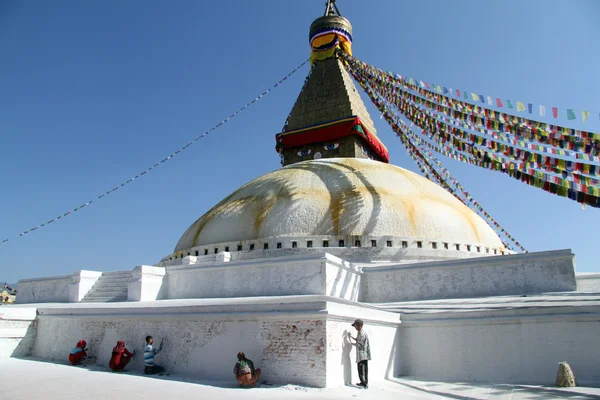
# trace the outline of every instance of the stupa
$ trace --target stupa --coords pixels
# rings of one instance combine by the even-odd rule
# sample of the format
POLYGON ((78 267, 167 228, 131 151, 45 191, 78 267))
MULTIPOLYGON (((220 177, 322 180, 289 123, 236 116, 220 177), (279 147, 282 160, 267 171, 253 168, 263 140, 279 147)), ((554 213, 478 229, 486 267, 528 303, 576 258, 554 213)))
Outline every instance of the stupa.
MULTIPOLYGON (((410 171, 389 164, 388 152, 337 52, 352 53, 352 27, 330 0, 323 15, 311 24, 309 37, 312 54, 312 68, 282 132, 276 136, 276 145, 283 167, 260 177, 239 188, 195 221, 183 234, 172 252, 154 266, 140 265, 129 271, 110 272, 80 271, 68 276, 20 280, 17 301, 0 319, 5 335, 0 340, 0 356, 32 355, 46 359, 63 360, 77 341, 83 337, 100 364, 105 365, 118 338, 139 349, 147 333, 166 342, 160 363, 174 374, 230 381, 236 352, 243 351, 262 369, 262 376, 270 382, 332 387, 356 382, 354 351, 346 336, 355 317, 363 319, 372 344, 371 383, 400 376, 447 381, 486 381, 533 384, 553 384, 559 361, 569 361, 580 383, 600 384, 600 347, 595 345, 600 332, 600 273, 577 278, 573 255, 569 249, 514 255, 484 220, 439 186, 410 171), (584 291, 577 291, 578 279, 584 291)), ((130 368, 142 369, 141 360, 135 360, 130 368)))

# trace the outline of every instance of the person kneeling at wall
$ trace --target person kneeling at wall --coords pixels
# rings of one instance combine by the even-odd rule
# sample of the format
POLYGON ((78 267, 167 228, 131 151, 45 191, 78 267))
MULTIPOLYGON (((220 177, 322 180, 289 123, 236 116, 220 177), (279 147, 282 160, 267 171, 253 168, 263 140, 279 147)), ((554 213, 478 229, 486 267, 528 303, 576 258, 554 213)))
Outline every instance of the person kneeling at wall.
POLYGON ((146 346, 144 352, 144 370, 145 374, 156 374, 164 372, 164 368, 160 366, 154 364, 154 356, 159 353, 163 349, 163 345, 164 339, 162 339, 160 345, 158 349, 153 348, 153 336, 146 336, 146 346))
POLYGON ((87 350, 86 346, 87 344, 85 340, 79 340, 79 341, 76 345, 76 346, 70 353, 68 358, 72 365, 74 365, 74 366, 79 364, 86 358, 87 354, 87 350))
POLYGON ((125 371, 123 370, 135 355, 135 350, 133 353, 128 351, 125 346, 125 342, 123 340, 119 340, 116 345, 113 349, 110 361, 108 366, 115 372, 125 371))
POLYGON ((246 358, 245 354, 242 351, 237 354, 238 361, 235 365, 234 369, 234 373, 240 386, 245 387, 254 387, 259 378, 261 374, 261 369, 255 369, 252 361, 246 358))

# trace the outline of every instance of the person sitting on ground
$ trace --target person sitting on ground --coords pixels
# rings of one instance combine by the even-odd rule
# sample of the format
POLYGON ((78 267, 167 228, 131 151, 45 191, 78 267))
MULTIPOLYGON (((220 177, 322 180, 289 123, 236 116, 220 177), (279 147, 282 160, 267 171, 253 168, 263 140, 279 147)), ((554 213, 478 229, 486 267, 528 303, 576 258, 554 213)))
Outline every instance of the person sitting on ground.
POLYGON ((113 349, 112 355, 109 363, 109 367, 114 371, 123 371, 125 367, 131 360, 135 355, 135 351, 132 353, 128 351, 125 347, 125 343, 123 340, 119 340, 116 345, 113 349))
POLYGON ((79 341, 76 345, 76 346, 70 353, 68 358, 72 365, 76 365, 80 363, 84 360, 87 355, 86 342, 85 340, 79 340, 79 341))
POLYGON ((158 349, 153 348, 153 336, 146 336, 146 346, 144 352, 144 370, 145 374, 155 374, 163 372, 164 368, 160 366, 154 364, 154 356, 160 352, 163 347, 163 343, 164 339, 162 340, 158 349))
POLYGON ((255 369, 252 361, 246 358, 245 354, 242 351, 237 354, 238 361, 235 365, 233 372, 236 376, 238 383, 243 387, 251 387, 255 386, 259 378, 261 373, 261 369, 255 369))

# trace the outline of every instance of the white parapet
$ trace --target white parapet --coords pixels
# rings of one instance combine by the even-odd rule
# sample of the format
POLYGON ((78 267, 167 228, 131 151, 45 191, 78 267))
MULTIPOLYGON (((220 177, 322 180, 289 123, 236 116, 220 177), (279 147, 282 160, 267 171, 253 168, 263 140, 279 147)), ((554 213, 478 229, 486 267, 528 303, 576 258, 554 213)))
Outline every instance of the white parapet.
POLYGON ((141 265, 134 268, 132 272, 132 278, 128 285, 127 299, 130 301, 152 301, 163 298, 166 291, 166 285, 164 281, 165 273, 165 268, 145 265, 141 265))
MULTIPOLYGON (((354 301, 358 300, 362 271, 353 264, 326 253, 314 253, 292 256, 263 259, 229 261, 225 260, 166 267, 167 295, 168 299, 273 296, 296 295, 327 295, 354 301)), ((220 253, 225 256, 230 253, 220 253)))
POLYGON ((600 359, 600 347, 597 342, 600 335, 600 296, 593 293, 587 294, 571 292, 540 295, 510 296, 491 298, 461 299, 398 303, 386 306, 402 314, 402 327, 397 343, 399 351, 400 374, 418 379, 451 382, 491 382, 509 384, 554 385, 559 362, 567 361, 573 369, 579 385, 600 386, 600 369, 597 364, 600 359))
POLYGON ((80 270, 70 275, 19 280, 17 284, 17 291, 16 302, 20 304, 35 303, 60 302, 79 302, 88 292, 93 286, 102 274, 101 272, 85 270, 80 270))
POLYGON ((600 273, 576 273, 577 286, 577 290, 581 292, 600 292, 600 273))
POLYGON ((0 359, 4 358, 29 356, 33 347, 36 334, 36 327, 35 320, 37 313, 35 307, 3 306, 0 310, 0 359))
POLYGON ((363 285, 360 299, 365 302, 376 303, 441 299, 530 294, 549 292, 564 292, 576 290, 574 255, 570 250, 551 251, 446 261, 399 264, 364 268, 363 285))
POLYGON ((69 287, 69 302, 80 302, 91 289, 97 281, 102 275, 102 272, 85 270, 80 270, 71 275, 72 281, 69 287))

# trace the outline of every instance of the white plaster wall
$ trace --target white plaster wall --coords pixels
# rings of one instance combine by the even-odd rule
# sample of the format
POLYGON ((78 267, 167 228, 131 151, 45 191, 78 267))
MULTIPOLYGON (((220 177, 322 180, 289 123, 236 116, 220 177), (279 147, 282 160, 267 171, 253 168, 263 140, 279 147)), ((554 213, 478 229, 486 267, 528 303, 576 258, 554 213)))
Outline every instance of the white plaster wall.
MULTIPOLYGON (((360 269, 348 262, 326 253, 321 253, 308 256, 284 257, 269 259, 232 262, 216 262, 168 267, 166 276, 168 299, 192 298, 217 298, 295 295, 327 295, 354 301, 358 299, 361 273, 360 269)), ((136 283, 129 286, 135 289, 136 283)))
POLYGON ((70 291, 69 287, 72 282, 72 275, 61 276, 20 280, 17 285, 18 292, 15 300, 20 304, 29 303, 52 302, 70 302, 70 291))
POLYGON ((278 264, 261 262, 240 264, 228 263, 224 265, 208 266, 190 266, 182 268, 169 268, 167 273, 168 299, 195 298, 238 297, 313 294, 325 294, 324 261, 309 260, 305 262, 285 263, 278 264))
MULTIPOLYGON (((356 347, 351 345, 347 335, 349 331, 356 338, 357 331, 351 326, 352 320, 345 321, 327 321, 327 386, 332 387, 346 385, 353 385, 359 382, 356 359, 356 347)), ((371 349, 371 360, 368 364, 369 372, 369 383, 382 381, 389 377, 394 375, 394 369, 396 365, 396 342, 398 330, 397 326, 366 323, 364 328, 369 338, 371 349)))
POLYGON ((111 352, 117 340, 125 340, 127 348, 131 351, 136 350, 136 356, 128 368, 141 371, 143 367, 143 349, 145 335, 152 334, 157 343, 165 339, 163 352, 156 356, 156 363, 165 367, 174 374, 234 382, 233 368, 235 364, 237 352, 243 351, 255 362, 255 366, 262 369, 264 379, 278 383, 292 383, 313 386, 325 386, 325 323, 319 320, 288 320, 256 319, 252 321, 196 318, 192 317, 149 317, 145 318, 109 317, 78 318, 63 316, 40 316, 38 322, 38 333, 33 352, 34 356, 51 360, 66 361, 70 351, 81 338, 88 342, 89 354, 97 357, 98 364, 107 366, 110 359, 111 352))
POLYGON ((69 302, 80 302, 92 288, 94 285, 102 275, 102 272, 85 270, 81 270, 74 273, 71 277, 72 280, 69 286, 69 302))
POLYGON ((600 292, 600 273, 580 273, 576 275, 577 283, 577 290, 581 292, 600 292))
POLYGON ((490 317, 478 322, 466 318, 459 321, 415 324, 404 321, 399 338, 399 370, 402 375, 437 381, 469 381, 528 384, 554 385, 559 362, 568 361, 580 385, 600 385, 600 369, 597 364, 600 359, 600 347, 597 342, 600 337, 600 319, 597 314, 595 318, 558 315, 552 318, 523 317, 507 321, 503 318, 490 317))
POLYGON ((158 299, 162 299, 166 297, 166 291, 165 268, 145 265, 136 266, 132 272, 132 278, 128 284, 127 297, 129 301, 153 301, 158 299))
MULTIPOLYGON (((167 300, 144 303, 135 302, 104 304, 49 305, 38 309, 37 334, 33 355, 45 359, 66 362, 68 354, 78 340, 87 340, 90 354, 96 356, 99 365, 106 366, 117 340, 123 339, 130 350, 143 351, 145 335, 152 334, 157 342, 165 338, 164 351, 157 356, 156 362, 173 373, 218 381, 235 382, 232 372, 238 351, 244 351, 263 372, 264 379, 275 383, 304 385, 321 387, 343 385, 341 375, 328 380, 328 345, 332 343, 326 331, 333 326, 327 321, 342 321, 340 327, 346 329, 354 318, 362 318, 371 327, 384 326, 396 329, 399 323, 399 315, 345 300, 322 296, 283 296, 266 298, 236 299, 167 300)), ((385 331, 375 331, 377 346, 393 346, 385 331)), ((142 369, 143 357, 135 358, 130 369, 142 369)), ((337 365, 340 361, 340 355, 334 360, 337 365)), ((331 335, 338 337, 342 332, 336 332, 331 335)), ((380 373, 375 366, 374 374, 380 373)))
POLYGON ((326 281, 326 294, 330 296, 337 297, 353 301, 358 301, 362 271, 350 263, 327 254, 328 259, 325 265, 326 281))
POLYGON ((570 250, 553 251, 511 255, 499 257, 490 257, 437 262, 433 263, 400 264, 377 267, 363 268, 361 301, 372 303, 379 303, 435 299, 461 298, 508 295, 517 294, 534 294, 547 292, 576 291, 574 267, 574 256, 570 250))
POLYGON ((30 355, 36 336, 36 308, 23 308, 12 306, 4 306, 0 308, 0 358, 21 357, 30 355))

